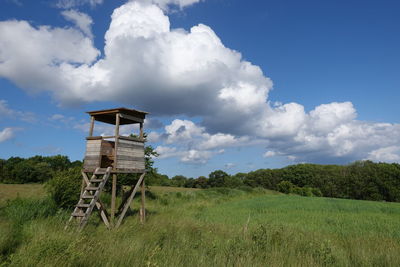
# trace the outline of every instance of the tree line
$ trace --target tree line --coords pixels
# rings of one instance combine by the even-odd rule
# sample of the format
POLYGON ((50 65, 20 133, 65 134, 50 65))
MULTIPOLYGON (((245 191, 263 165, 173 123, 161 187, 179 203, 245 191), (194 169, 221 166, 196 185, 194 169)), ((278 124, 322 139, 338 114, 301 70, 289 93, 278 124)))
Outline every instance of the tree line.
POLYGON ((67 170, 71 168, 82 166, 82 161, 77 161, 71 162, 67 156, 58 155, 54 156, 36 156, 28 158, 12 157, 6 160, 4 159, 0 159, 0 183, 43 183, 51 179, 58 172, 67 170))
MULTIPOLYGON (((227 187, 231 188, 248 187, 260 187, 277 191, 308 196, 318 196, 355 199, 400 202, 400 164, 394 163, 375 163, 371 161, 359 161, 346 165, 299 164, 277 169, 261 169, 247 173, 238 173, 230 175, 221 170, 212 171, 207 177, 189 178, 182 175, 178 175, 171 177, 160 173, 154 168, 152 160, 150 156, 146 160, 148 171, 145 184, 152 185, 171 186, 195 188, 227 187)), ((76 173, 79 180, 79 171, 82 166, 82 161, 71 162, 67 156, 58 155, 49 157, 37 156, 29 158, 12 157, 6 160, 0 158, 0 183, 44 183, 52 179, 70 173, 76 173)), ((131 184, 131 179, 121 177, 120 181, 131 184)))
POLYGON ((297 164, 278 169, 261 169, 247 173, 239 173, 230 175, 223 171, 219 170, 210 173, 208 177, 201 176, 197 178, 190 178, 180 175, 175 176, 170 179, 164 175, 154 174, 150 179, 153 183, 166 186, 173 186, 197 188, 224 187, 228 187, 235 188, 244 186, 255 187, 261 187, 286 193, 292 193, 307 196, 318 196, 353 199, 400 202, 400 164, 394 163, 375 163, 371 161, 357 161, 347 165, 297 164))

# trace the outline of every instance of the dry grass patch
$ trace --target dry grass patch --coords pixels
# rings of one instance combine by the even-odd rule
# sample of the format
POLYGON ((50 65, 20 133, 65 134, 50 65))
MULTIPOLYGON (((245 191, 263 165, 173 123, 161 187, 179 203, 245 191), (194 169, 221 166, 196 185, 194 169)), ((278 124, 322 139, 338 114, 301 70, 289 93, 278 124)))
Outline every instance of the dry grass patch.
POLYGON ((35 198, 42 197, 46 195, 46 192, 43 185, 41 184, 0 184, 0 205, 5 204, 7 200, 15 199, 19 196, 25 198, 25 197, 29 198, 33 197, 35 198))

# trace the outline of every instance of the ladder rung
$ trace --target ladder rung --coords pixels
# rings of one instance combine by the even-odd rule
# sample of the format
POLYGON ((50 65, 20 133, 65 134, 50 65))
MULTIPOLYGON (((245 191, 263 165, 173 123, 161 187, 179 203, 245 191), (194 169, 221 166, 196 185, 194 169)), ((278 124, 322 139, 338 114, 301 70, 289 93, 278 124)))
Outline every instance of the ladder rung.
POLYGON ((86 186, 85 190, 92 191, 96 191, 100 188, 98 187, 89 187, 91 186, 87 187, 86 186))
POLYGON ((93 182, 98 183, 96 182, 101 182, 104 180, 102 179, 91 179, 90 182, 92 183, 93 182))
POLYGON ((82 195, 82 198, 85 199, 93 199, 94 197, 94 195, 82 195))
POLYGON ((84 217, 85 215, 85 213, 72 213, 71 216, 76 217, 84 217))
POLYGON ((90 204, 77 204, 76 207, 81 208, 86 208, 90 207, 90 204))

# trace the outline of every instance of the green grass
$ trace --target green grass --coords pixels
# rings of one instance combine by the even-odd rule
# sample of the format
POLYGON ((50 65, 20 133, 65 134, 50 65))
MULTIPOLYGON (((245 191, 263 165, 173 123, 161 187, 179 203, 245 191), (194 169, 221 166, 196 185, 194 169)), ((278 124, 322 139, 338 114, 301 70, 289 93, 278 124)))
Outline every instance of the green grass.
POLYGON ((28 198, 31 197, 42 197, 45 195, 45 191, 43 185, 41 184, 0 184, 0 206, 5 204, 7 200, 12 199, 13 199, 19 196, 28 198))
POLYGON ((228 189, 200 190, 185 190, 157 187, 152 187, 153 198, 147 198, 147 223, 141 226, 136 213, 139 203, 139 198, 132 204, 133 211, 119 229, 108 231, 96 216, 92 216, 90 222, 83 232, 77 233, 72 227, 66 231, 62 231, 70 211, 58 211, 49 200, 14 200, 0 210, 0 260, 6 266, 123 266, 131 265, 142 266, 400 266, 400 204, 377 202, 289 196, 259 189, 248 192, 228 189))

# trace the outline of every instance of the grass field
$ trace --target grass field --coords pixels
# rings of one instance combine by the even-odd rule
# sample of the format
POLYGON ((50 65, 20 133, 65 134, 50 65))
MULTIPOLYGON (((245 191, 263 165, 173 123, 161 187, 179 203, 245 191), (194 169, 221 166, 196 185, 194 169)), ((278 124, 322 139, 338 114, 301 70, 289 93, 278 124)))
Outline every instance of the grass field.
POLYGON ((45 191, 43 185, 39 184, 0 184, 0 206, 10 199, 13 199, 19 196, 22 197, 41 197, 45 195, 45 191))
MULTIPOLYGON (((269 191, 257 189, 248 192, 230 189, 192 190, 152 187, 153 199, 147 198, 147 222, 143 225, 139 224, 135 208, 120 229, 109 231, 99 222, 97 216, 93 216, 88 226, 82 233, 77 233, 72 227, 67 231, 62 231, 70 211, 60 211, 48 200, 24 200, 18 199, 10 202, 0 210, 0 258, 5 266, 124 266, 128 265, 147 266, 400 266, 400 203, 390 203, 320 198, 312 198, 282 195, 269 191)), ((18 191, 17 185, 13 185, 14 191, 18 191)), ((23 185, 20 190, 28 190, 23 185)), ((15 192, 7 196, 16 196, 15 192)), ((137 201, 132 207, 138 207, 137 201)))

